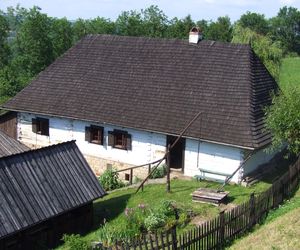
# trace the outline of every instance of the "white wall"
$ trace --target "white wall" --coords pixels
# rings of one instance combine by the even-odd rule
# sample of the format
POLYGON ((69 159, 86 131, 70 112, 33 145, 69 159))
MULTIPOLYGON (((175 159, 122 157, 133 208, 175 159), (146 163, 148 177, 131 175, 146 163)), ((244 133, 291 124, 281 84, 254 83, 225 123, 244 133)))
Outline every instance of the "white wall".
POLYGON ((164 135, 114 126, 109 126, 98 123, 93 123, 69 119, 43 116, 37 116, 49 119, 49 136, 40 135, 32 132, 32 118, 36 118, 36 115, 25 113, 19 113, 18 118, 18 139, 26 144, 38 147, 43 146, 60 143, 65 141, 76 140, 76 143, 83 154, 94 156, 106 159, 129 164, 138 165, 159 159, 165 154, 166 136, 164 135), (112 131, 114 129, 126 130, 132 137, 132 150, 125 150, 114 148, 108 145, 108 131, 112 131), (92 125, 90 124, 102 126, 104 127, 104 145, 98 145, 85 141, 85 127, 92 125))
MULTIPOLYGON (((186 175, 191 176, 195 176, 197 175, 204 176, 220 180, 224 180, 226 178, 224 176, 206 173, 201 171, 201 169, 219 173, 232 174, 239 166, 241 162, 242 158, 241 150, 237 148, 233 147, 204 142, 200 142, 196 140, 186 139, 185 162, 185 167, 184 171, 186 175)), ((233 182, 238 182, 241 177, 241 170, 230 180, 233 182)))
MULTIPOLYGON (((49 136, 40 135, 32 132, 32 120, 36 115, 25 113, 18 113, 18 136, 19 140, 34 147, 39 147, 71 140, 75 140, 82 153, 88 156, 98 157, 116 162, 134 165, 139 165, 159 159, 164 155, 166 148, 166 135, 118 127, 69 119, 43 116, 37 116, 49 119, 49 136), (108 132, 114 129, 126 130, 132 137, 132 150, 125 150, 114 148, 108 146, 108 132), (85 141, 85 126, 96 125, 104 126, 104 145, 98 145, 85 141)), ((232 174, 239 166, 243 158, 242 150, 238 148, 205 142, 200 142, 200 148, 198 140, 186 139, 184 170, 185 175, 192 177, 198 175, 215 179, 224 180, 226 176, 211 174, 201 170, 206 170, 219 173, 232 174)), ((231 180, 233 182, 239 182, 244 175, 252 171, 259 165, 271 159, 273 155, 268 155, 261 149, 247 162, 244 168, 237 172, 231 180)))
POLYGON ((265 149, 261 149, 257 151, 253 154, 253 155, 245 164, 243 168, 243 175, 246 175, 250 173, 256 169, 259 165, 266 163, 271 160, 278 151, 270 153, 266 152, 266 150, 265 149))

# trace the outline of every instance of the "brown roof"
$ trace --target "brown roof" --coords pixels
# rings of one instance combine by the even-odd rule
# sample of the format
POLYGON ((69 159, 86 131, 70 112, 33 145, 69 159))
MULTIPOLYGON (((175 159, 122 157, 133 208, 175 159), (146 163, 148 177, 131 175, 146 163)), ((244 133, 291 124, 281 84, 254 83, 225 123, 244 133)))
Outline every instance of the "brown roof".
POLYGON ((20 142, 9 136, 4 132, 0 130, 0 157, 6 156, 23 152, 30 150, 29 148, 20 142))
POLYGON ((71 141, 9 156, 0 158, 0 240, 8 235, 36 224, 93 201, 98 198, 102 197, 106 194, 86 161, 76 145, 75 141, 71 141))
POLYGON ((232 44, 205 40, 193 45, 184 40, 102 35, 91 35, 83 39, 52 64, 15 97, 3 105, 4 109, 30 112, 99 122, 170 134, 178 134, 196 113, 203 111, 200 119, 187 131, 186 136, 205 140, 251 148, 257 148, 265 145, 270 142, 270 135, 263 131, 263 113, 261 107, 270 103, 270 91, 277 88, 277 84, 252 50, 249 45, 232 44))

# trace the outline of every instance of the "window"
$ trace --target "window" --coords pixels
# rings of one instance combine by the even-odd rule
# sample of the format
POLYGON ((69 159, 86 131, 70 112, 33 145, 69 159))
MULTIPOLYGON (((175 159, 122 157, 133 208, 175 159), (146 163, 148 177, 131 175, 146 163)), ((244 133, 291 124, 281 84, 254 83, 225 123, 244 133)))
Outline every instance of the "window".
POLYGON ((91 125, 90 127, 86 127, 85 130, 85 140, 91 143, 100 144, 98 145, 103 145, 103 127, 91 125))
POLYGON ((32 119, 32 132, 36 133, 37 134, 49 136, 49 119, 37 117, 32 119))
POLYGON ((109 131, 108 134, 108 145, 113 147, 116 148, 127 150, 131 150, 131 136, 127 131, 115 130, 113 131, 109 131))

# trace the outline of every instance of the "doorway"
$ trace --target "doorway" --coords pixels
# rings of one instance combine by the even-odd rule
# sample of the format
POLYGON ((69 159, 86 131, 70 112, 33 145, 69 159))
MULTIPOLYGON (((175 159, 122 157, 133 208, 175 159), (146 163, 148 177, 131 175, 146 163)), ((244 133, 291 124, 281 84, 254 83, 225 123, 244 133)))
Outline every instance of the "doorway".
MULTIPOLYGON (((183 138, 182 137, 172 149, 170 152, 170 168, 179 169, 181 169, 182 172, 184 168, 184 159, 185 143, 185 139, 183 138)), ((178 137, 172 136, 167 136, 167 146, 173 144, 177 138, 178 137)))

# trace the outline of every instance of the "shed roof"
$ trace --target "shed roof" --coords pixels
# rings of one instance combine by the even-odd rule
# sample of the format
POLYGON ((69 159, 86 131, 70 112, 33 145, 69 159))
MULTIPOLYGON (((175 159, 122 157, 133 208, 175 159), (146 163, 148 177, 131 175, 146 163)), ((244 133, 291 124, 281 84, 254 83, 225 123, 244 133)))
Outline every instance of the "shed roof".
POLYGON ((249 45, 234 44, 203 40, 197 44, 189 44, 186 40, 104 35, 88 35, 59 58, 36 78, 32 83, 4 105, 4 109, 72 118, 116 125, 167 134, 178 135, 190 119, 200 111, 204 112, 186 133, 187 137, 195 138, 249 148, 259 148, 269 143, 271 138, 270 134, 264 130, 263 114, 262 107, 271 103, 270 92, 278 87, 276 83, 249 45))
POLYGON ((30 150, 29 149, 29 148, 20 142, 9 136, 4 132, 0 130, 0 157, 6 156, 30 150))
POLYGON ((18 154, 0 158, 0 239, 18 231, 26 228, 85 204, 105 195, 105 193, 74 141, 64 143, 18 154))

